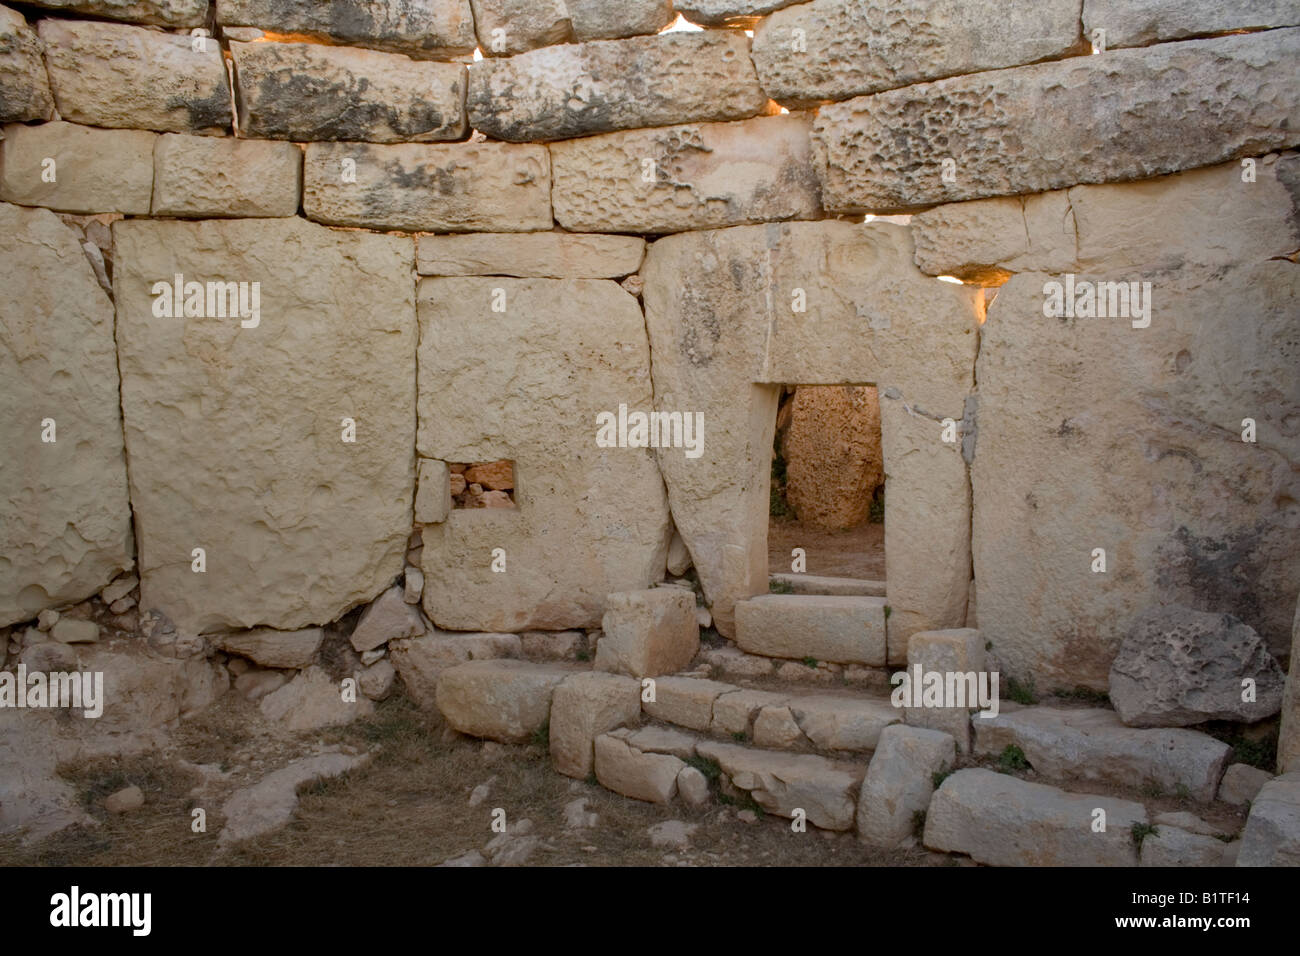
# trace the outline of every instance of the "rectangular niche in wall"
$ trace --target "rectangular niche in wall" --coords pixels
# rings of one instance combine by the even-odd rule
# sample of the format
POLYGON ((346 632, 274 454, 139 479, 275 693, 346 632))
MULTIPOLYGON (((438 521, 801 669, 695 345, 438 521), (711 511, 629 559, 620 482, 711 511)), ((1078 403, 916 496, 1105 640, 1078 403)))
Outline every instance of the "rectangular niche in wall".
POLYGON ((452 509, 500 508, 516 509, 514 463, 510 460, 498 460, 493 462, 475 463, 449 463, 452 500, 452 509))

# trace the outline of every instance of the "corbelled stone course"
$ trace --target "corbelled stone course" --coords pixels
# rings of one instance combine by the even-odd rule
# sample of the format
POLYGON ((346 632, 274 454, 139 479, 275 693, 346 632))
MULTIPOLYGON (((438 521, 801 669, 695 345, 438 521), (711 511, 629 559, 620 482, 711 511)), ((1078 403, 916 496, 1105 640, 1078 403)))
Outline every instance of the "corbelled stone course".
POLYGON ((702 31, 562 45, 475 64, 470 72, 468 107, 471 126, 494 138, 514 142, 561 139, 630 128, 663 126, 695 121, 744 119, 766 111, 768 99, 759 86, 749 54, 747 36, 734 32, 702 31))
POLYGON ((361 143, 315 143, 307 145, 304 169, 303 207, 306 217, 332 225, 438 232, 527 232, 552 228, 550 156, 544 146, 491 143, 374 146, 361 143))
POLYGON ((810 142, 811 118, 803 113, 724 123, 706 123, 613 133, 551 144, 554 184, 552 196, 557 221, 568 230, 663 233, 774 220, 818 218, 820 211, 820 188, 812 168, 810 142))
POLYGON ((618 4, 611 4, 606 0, 565 0, 572 24, 574 40, 581 42, 590 40, 622 38, 639 35, 655 34, 673 22, 675 16, 672 0, 625 0, 618 4))
POLYGON ((90 15, 95 17, 168 27, 199 27, 203 25, 208 7, 208 0, 26 0, 33 6, 90 15))
POLYGON ((296 215, 300 203, 302 152, 298 146, 286 142, 164 134, 158 138, 153 151, 154 166, 152 215, 190 218, 285 217, 296 215))
POLYGON ((449 235, 420 235, 417 244, 417 271, 422 275, 456 276, 467 275, 493 275, 553 278, 619 278, 637 272, 643 259, 646 243, 641 237, 610 235, 576 235, 556 232, 517 234, 449 235))
POLYGON ((46 120, 52 116, 54 105, 42 56, 42 42, 20 13, 0 5, 0 123, 46 120))
POLYGON ((674 0, 674 9, 694 23, 706 26, 722 26, 739 29, 746 29, 755 26, 763 16, 791 5, 799 0, 674 0))
POLYGON ((469 0, 331 0, 327 3, 292 0, 217 0, 217 19, 224 26, 255 27, 276 34, 298 35, 348 45, 402 53, 419 58, 450 58, 470 55, 477 45, 469 0))
POLYGON ((1021 65, 1080 52, 1079 0, 1042 0, 1027 4, 1007 4, 995 12, 983 4, 962 0, 894 0, 888 2, 853 0, 811 0, 773 13, 754 31, 753 58, 764 90, 774 99, 787 106, 811 106, 829 100, 840 100, 939 78, 1021 65))
POLYGON ((402 570, 411 520, 414 473, 415 382, 393 370, 414 367, 413 245, 409 239, 327 229, 294 219, 114 223, 117 330, 134 512, 140 534, 141 608, 160 608, 183 632, 264 625, 288 630, 332 621, 348 609, 377 596, 402 570), (179 315, 168 310, 160 289, 172 286, 178 277, 203 285, 221 309, 196 294, 179 315), (242 283, 247 306, 259 282, 257 316, 230 315, 238 306, 206 283, 242 283), (205 551, 205 571, 192 571, 195 547, 205 551), (355 423, 355 442, 344 442, 345 418, 355 423), (285 363, 287 354, 311 355, 311 362, 285 363), (355 391, 340 384, 363 380, 367 387, 355 391))
POLYGON ((300 141, 339 140, 384 143, 458 140, 467 133, 464 106, 466 68, 459 64, 418 61, 398 54, 313 44, 262 42, 231 42, 241 135, 300 141))
POLYGON ((1300 11, 1291 0, 1238 0, 1229 4, 1216 0, 1181 0, 1173 4, 1165 0, 1084 0, 1082 18, 1085 35, 1092 41, 1096 30, 1104 30, 1104 44, 1107 49, 1148 45, 1153 43, 1241 30, 1300 25, 1300 11))
POLYGON ((16 125, 6 126, 0 148, 0 200, 28 205, 38 205, 63 212, 83 214, 116 212, 133 215, 149 215, 154 177, 154 155, 157 133, 133 130, 105 130, 63 122, 53 122, 32 126, 16 125))
POLYGON ((99 285, 74 233, 51 212, 0 203, 0 280, 6 291, 0 300, 0 447, 5 448, 0 478, 0 626, 32 618, 47 607, 77 601, 95 594, 122 570, 132 567, 132 535, 120 414, 112 303, 99 285))
POLYGON ((858 98, 822 108, 814 125, 813 146, 826 209, 840 212, 863 211, 880 213, 911 210, 942 202, 1044 191, 1077 184, 1135 180, 1292 146, 1300 142, 1300 86, 1276 81, 1300 55, 1300 29, 1290 29, 1169 44, 952 78, 858 98), (1047 116, 1063 118, 1063 122, 1040 122, 1047 116))
POLYGON ((572 36, 572 25, 564 0, 470 0, 480 49, 484 56, 507 56, 570 40, 572 36))
POLYGON ((232 124, 231 95, 221 49, 214 39, 174 35, 122 24, 81 21, 41 20, 37 30, 45 46, 45 60, 58 111, 63 119, 94 126, 222 135, 232 124))

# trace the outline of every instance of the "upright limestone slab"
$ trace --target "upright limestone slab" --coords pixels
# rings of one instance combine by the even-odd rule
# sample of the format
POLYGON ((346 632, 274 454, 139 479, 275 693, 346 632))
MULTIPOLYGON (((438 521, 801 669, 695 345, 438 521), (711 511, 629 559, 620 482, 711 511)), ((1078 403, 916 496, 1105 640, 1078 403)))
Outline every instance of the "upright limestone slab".
POLYGON ((0 204, 0 334, 0 565, 0 626, 31 618, 46 607, 78 601, 97 592, 132 563, 131 529, 118 398, 118 372, 114 348, 112 303, 100 287, 74 233, 47 210, 0 204))
POLYGON ((1300 85, 1277 80, 1291 74, 1300 50, 1300 27, 1252 34, 1173 43, 950 78, 822 107, 814 126, 813 143, 826 209, 837 211, 899 212, 943 202, 1037 192, 1078 184, 1130 181, 1300 144, 1300 85))
POLYGON ((474 64, 471 70, 468 103, 471 125, 491 137, 513 142, 562 139, 629 128, 652 127, 695 121, 744 119, 766 111, 768 99, 762 91, 749 56, 748 37, 734 32, 702 31, 560 45, 474 64))
POLYGON ((42 42, 20 13, 0 5, 0 123, 49 119, 53 112, 54 102, 50 90, 42 56, 42 42))
POLYGON ((215 39, 168 34, 122 24, 78 21, 41 20, 37 32, 46 45, 45 60, 58 110, 63 119, 94 126, 222 135, 229 130, 232 121, 230 91, 221 51, 215 39))
POLYGON ((417 58, 452 58, 471 54, 476 46, 473 20, 469 0, 332 0, 328 3, 293 0, 217 0, 217 18, 222 26, 255 27, 271 33, 306 36, 315 40, 400 53, 417 58))
POLYGON ((969 483, 959 444, 941 441, 944 417, 960 421, 973 381, 977 323, 973 291, 923 277, 914 266, 908 229, 893 225, 819 222, 745 226, 669 236, 652 244, 643 268, 645 309, 652 350, 656 402, 660 409, 704 412, 704 453, 692 460, 675 450, 659 454, 676 525, 692 554, 719 630, 731 636, 735 601, 768 591, 768 489, 779 384, 873 384, 880 394, 886 493, 889 660, 905 661, 907 636, 916 631, 963 626, 969 582, 969 483))
POLYGON ((411 240, 359 232, 337 232, 293 218, 196 222, 125 221, 114 224, 118 342, 134 508, 140 540, 141 608, 161 610, 185 631, 266 626, 289 630, 327 622, 379 593, 401 572, 411 521, 414 474, 415 338, 411 240), (246 301, 259 282, 259 314, 245 319, 209 305, 210 283, 245 283, 246 301), (204 284, 205 300, 175 318, 158 292, 179 277, 204 284), (194 572, 194 548, 204 548, 205 571, 194 572), (347 442, 347 419, 355 426, 355 442, 347 442))
POLYGON ((651 409, 650 361, 643 320, 635 299, 610 280, 446 278, 421 280, 419 287, 419 455, 451 462, 514 461, 516 508, 453 509, 442 524, 424 526, 424 609, 440 628, 503 631, 599 626, 607 593, 641 589, 662 578, 671 528, 662 480, 650 448, 597 446, 598 413, 651 409))

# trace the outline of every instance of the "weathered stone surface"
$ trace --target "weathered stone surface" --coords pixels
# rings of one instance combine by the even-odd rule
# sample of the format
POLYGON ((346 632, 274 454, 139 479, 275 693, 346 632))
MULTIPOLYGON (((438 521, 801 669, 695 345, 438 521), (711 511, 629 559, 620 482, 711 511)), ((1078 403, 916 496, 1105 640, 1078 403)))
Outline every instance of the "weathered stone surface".
POLYGON ((387 659, 382 659, 358 672, 357 677, 359 690, 368 698, 375 701, 383 700, 390 695, 396 678, 396 670, 393 664, 387 659))
POLYGON ((420 235, 417 246, 417 271, 422 275, 449 276, 481 276, 492 275, 551 278, 619 278, 636 272, 643 258, 646 244, 640 237, 609 235, 577 235, 554 232, 521 234, 449 235, 420 235))
POLYGON ((1300 772, 1292 771, 1276 778, 1265 785, 1253 803, 1243 833, 1236 866, 1300 866, 1300 772))
POLYGON ((814 125, 813 150, 823 188, 823 205, 830 211, 894 212, 964 199, 1038 192, 1081 183, 1127 181, 1258 154, 1300 143, 1300 95, 1294 86, 1274 81, 1300 53, 1300 30, 1288 29, 1112 52, 925 83, 823 107, 814 125), (955 161, 955 182, 944 182, 944 160, 955 161), (1068 124, 1033 122, 1043 116, 1072 117, 1068 124))
MULTIPOLYGON (((117 578, 100 592, 101 600, 106 604, 112 604, 125 597, 139 586, 139 578, 133 574, 125 574, 117 578)), ((58 612, 49 612, 54 615, 58 612)))
POLYGON ((755 801, 767 811, 791 819, 797 807, 804 810, 810 823, 822 829, 844 831, 853 827, 856 794, 863 778, 864 768, 834 762, 817 755, 765 751, 713 741, 701 741, 698 747, 699 754, 718 763, 734 787, 748 791, 755 801))
POLYGON ((1277 752, 1277 766, 1280 773, 1300 771, 1300 601, 1298 599, 1293 625, 1290 660, 1283 701, 1277 752))
POLYGON ((1030 4, 1009 5, 997 10, 965 0, 895 0, 887 3, 864 3, 860 0, 813 0, 774 13, 755 28, 752 54, 763 87, 770 97, 787 106, 810 106, 942 78, 1016 66, 1059 57, 1082 48, 1079 25, 1079 0, 1044 0, 1030 4))
POLYGON ((215 40, 169 34, 121 24, 47 19, 38 23, 38 34, 46 46, 45 61, 58 111, 63 119, 94 126, 134 128, 176 132, 196 132, 221 135, 229 130, 232 120, 230 90, 221 50, 215 40))
POLYGON ((1168 825, 1157 825, 1155 833, 1148 834, 1143 838, 1140 850, 1140 867, 1192 867, 1197 866, 1220 867, 1232 865, 1238 848, 1211 836, 1193 833, 1168 825))
POLYGON ((612 6, 607 0, 565 0, 572 25, 574 39, 579 42, 656 34, 675 20, 672 0, 628 0, 612 6))
POLYGON ((962 769, 948 777, 933 796, 927 813, 923 842, 930 849, 968 854, 980 863, 1003 866, 1137 866, 1139 857, 1132 836, 1132 824, 1147 822, 1146 810, 1140 803, 1103 796, 1071 793, 983 769, 962 769), (1106 831, 1094 832, 1092 828, 1096 808, 1106 811, 1106 831))
MULTIPOLYGON (((971 475, 975 502, 973 529, 981 630, 990 638, 1004 675, 1033 675, 1039 688, 1109 687, 1109 669, 1134 614, 1167 603, 1233 614, 1255 628, 1275 656, 1284 656, 1300 577, 1288 517, 1291 503, 1299 498, 1300 439, 1281 423, 1300 413, 1300 396, 1292 370, 1296 322, 1289 304, 1300 294, 1300 278, 1289 262, 1259 261, 1236 267, 1221 264, 1210 277, 1196 269, 1154 276, 1150 329, 1132 328, 1136 318, 1045 319, 1045 282, 1063 280, 1042 274, 1020 274, 1001 287, 981 331, 977 449, 971 475), (1242 408, 1261 424, 1258 444, 1242 443, 1242 408), (1105 549, 1107 571, 1094 574, 1095 548, 1105 549)), ((1140 281, 1146 273, 1111 271, 1075 280, 1140 281)))
POLYGON ((775 573, 770 576, 772 581, 784 587, 788 585, 790 589, 788 593, 848 596, 852 595, 882 597, 886 597, 886 589, 884 581, 823 576, 800 573, 775 573))
POLYGON ((708 730, 712 722, 713 703, 721 695, 738 689, 732 685, 705 679, 669 676, 655 679, 655 701, 643 701, 642 706, 646 713, 653 717, 688 728, 703 731, 708 730))
POLYGON ((699 739, 692 735, 670 727, 648 725, 622 735, 629 745, 644 752, 671 754, 685 760, 696 755, 699 739))
POLYGON ((350 638, 351 643, 355 650, 362 652, 375 649, 391 641, 419 637, 425 630, 423 619, 418 608, 405 601, 404 588, 392 587, 376 598, 362 614, 350 638))
POLYGON ((766 15, 789 6, 799 0, 674 0, 674 9, 692 22, 704 26, 713 26, 746 29, 753 27, 766 15))
MULTIPOLYGON (((946 684, 948 674, 961 675, 976 674, 976 685, 964 679, 960 685, 962 692, 967 694, 967 707, 905 706, 903 710, 906 722, 912 726, 928 728, 949 734, 954 738, 959 753, 968 753, 971 748, 971 710, 978 707, 979 675, 986 671, 984 642, 978 630, 971 628, 946 630, 922 632, 912 635, 908 641, 907 659, 908 671, 913 680, 913 701, 919 700, 923 687, 916 687, 914 668, 920 666, 922 675, 939 672, 946 684)), ((990 696, 1001 692, 991 684, 992 677, 987 677, 990 696)))
POLYGON ((475 660, 452 667, 442 672, 437 679, 436 704, 451 727, 462 733, 510 743, 526 742, 548 722, 554 690, 567 678, 577 673, 572 667, 513 660, 475 660))
POLYGON ((144 805, 144 797, 143 792, 138 786, 132 785, 108 796, 104 801, 104 807, 109 813, 118 814, 138 809, 144 805))
POLYGON ((460 140, 466 132, 464 102, 466 69, 463 65, 414 60, 398 54, 313 44, 231 42, 242 136, 301 141, 335 140, 382 143, 460 140))
POLYGON ((224 651, 245 657, 265 667, 278 668, 303 668, 312 661, 319 649, 324 638, 324 631, 320 628, 312 628, 295 631, 281 631, 268 628, 260 628, 246 631, 219 635, 213 638, 214 644, 224 651))
POLYGON ((1215 0, 1181 0, 1177 3, 1169 3, 1164 0, 1084 0, 1082 22, 1085 36, 1092 40, 1095 30, 1103 30, 1106 49, 1141 46, 1153 43, 1240 30, 1292 26, 1300 22, 1300 13, 1289 0, 1242 0, 1232 3, 1222 3, 1215 0))
POLYGON ((1032 270, 1058 273, 1140 268, 1159 275, 1185 266, 1214 270, 1224 264, 1288 255, 1300 245, 1300 218, 1285 213, 1295 205, 1283 177, 1298 162, 1293 154, 1271 154, 1254 161, 1255 182, 1244 182, 1242 164, 1233 162, 1133 183, 1079 186, 1030 196, 993 198, 941 205, 915 216, 911 222, 918 266, 927 274, 955 276, 968 281, 1001 283, 1013 273, 1032 270))
POLYGON ((169 27, 197 27, 203 25, 208 6, 207 0, 28 0, 34 6, 91 15, 102 18, 169 27))
POLYGON ((1225 767, 1232 755, 1229 745, 1198 731, 1178 729, 1144 729, 1125 727, 1113 711, 1098 709, 1058 709, 1042 707, 1028 707, 989 718, 974 718, 977 753, 997 756, 1007 745, 1017 745, 1037 772, 1053 779, 1069 778, 1129 787, 1154 785, 1170 795, 1185 788, 1196 799, 1207 802, 1213 800, 1225 767))
POLYGON ((637 678, 675 673, 688 665, 699 649, 699 627, 695 617, 695 597, 693 592, 677 588, 654 588, 646 590, 611 594, 607 596, 601 624, 603 635, 598 647, 595 663, 596 670, 627 674, 637 678))
POLYGON ((820 213, 820 188, 812 167, 810 141, 811 117, 807 114, 788 114, 727 123, 702 123, 618 132, 551 144, 554 175, 553 199, 556 221, 570 230, 665 233, 766 221, 817 218, 820 213))
POLYGON ((525 232, 552 228, 550 200, 551 178, 549 153, 541 146, 480 143, 441 146, 414 144, 382 146, 345 143, 309 143, 305 156, 303 207, 306 217, 332 225, 423 231, 452 231, 525 232), (353 162, 356 182, 344 182, 344 160, 353 162))
POLYGON ((648 411, 653 405, 643 318, 635 300, 611 281, 484 278, 423 279, 419 284, 419 455, 455 462, 514 461, 516 508, 454 509, 445 523, 424 527, 425 611, 438 626, 460 629, 558 629, 598 626, 608 593, 643 589, 662 578, 671 525, 660 473, 648 449, 596 446, 596 414, 605 409, 616 416, 620 405, 648 411), (489 322, 493 346, 485 355, 480 337, 467 331, 489 322), (506 572, 493 571, 493 548, 505 549, 506 572), (563 542, 564 561, 556 561, 558 542, 563 542), (503 303, 504 312, 493 311, 494 302, 503 303))
POLYGON ((12 125, 5 128, 0 151, 0 200, 28 205, 37 205, 63 212, 83 214, 106 212, 148 215, 154 174, 153 153, 157 135, 146 131, 96 129, 63 122, 52 122, 34 126, 12 125), (49 181, 47 160, 53 160, 54 182, 49 181))
POLYGON ((915 813, 926 811, 934 790, 933 775, 950 770, 956 758, 955 742, 951 736, 937 731, 896 725, 884 729, 867 770, 857 803, 856 830, 859 840, 873 846, 894 847, 913 834, 915 813))
POLYGON ((1227 768, 1219 785, 1217 799, 1233 805, 1245 805, 1251 803, 1265 784, 1273 778, 1273 774, 1247 764, 1235 763, 1227 768))
POLYGON ((1230 831, 1210 823, 1188 811, 1158 813, 1153 819, 1152 823, 1158 826, 1165 825, 1183 830, 1190 833, 1219 837, 1229 835, 1230 831))
POLYGON ((767 656, 800 660, 809 657, 821 660, 882 665, 886 662, 884 598, 853 596, 795 595, 767 594, 751 598, 736 605, 736 642, 746 652, 767 656))
POLYGON ((759 86, 744 34, 704 31, 567 44, 476 64, 471 72, 467 105, 471 126, 496 139, 517 142, 568 138, 618 130, 700 121, 743 119, 766 111, 768 99, 759 86))
POLYGON ((22 122, 32 120, 48 120, 52 116, 54 104, 42 56, 42 42, 21 14, 6 7, 0 6, 0 122, 22 122))
POLYGON ((73 232, 48 211, 0 204, 0 280, 6 291, 0 303, 0 446, 5 449, 0 475, 0 626, 32 618, 47 607, 75 602, 91 596, 132 564, 132 532, 121 431, 112 305, 97 282, 73 232), (54 442, 42 442, 46 419, 53 419, 54 442))
POLYGON ((1189 726, 1214 719, 1252 723, 1279 712, 1286 677, 1254 630, 1229 614, 1211 614, 1176 604, 1143 612, 1131 624, 1110 669, 1109 698, 1124 723, 1136 727, 1189 726), (1246 680, 1254 683, 1254 700, 1243 701, 1246 680))
POLYGON ((640 684, 630 677, 597 673, 580 673, 569 678, 554 691, 549 720, 550 751, 554 768, 560 773, 583 780, 592 772, 594 762, 593 744, 596 737, 618 727, 637 722, 640 714, 640 684))
POLYGON ((520 639, 516 634, 468 633, 456 633, 437 630, 417 638, 395 641, 389 647, 391 657, 411 698, 423 709, 436 709, 436 682, 442 671, 461 663, 474 660, 488 660, 517 657, 521 654, 520 639))
POLYGON ((335 777, 365 764, 369 758, 367 754, 357 756, 335 752, 297 760, 265 777, 254 785, 237 790, 227 800, 220 811, 227 822, 219 837, 219 844, 225 846, 273 831, 289 823, 298 805, 297 789, 308 782, 335 777))
POLYGON ((594 740, 594 768, 597 779, 604 787, 622 795, 649 802, 663 804, 671 802, 677 791, 677 777, 687 764, 673 755, 645 753, 629 745, 624 739, 608 734, 603 734, 594 740))
POLYGON ((753 727, 753 740, 756 746, 771 749, 795 749, 806 741, 789 708, 783 705, 771 705, 763 708, 755 719, 753 727))
POLYGON ((569 660, 578 656, 586 644, 585 634, 580 630, 566 630, 564 631, 527 631, 520 634, 520 641, 524 657, 539 660, 569 660))
POLYGON ((847 530, 868 521, 874 490, 884 482, 879 401, 875 388, 847 386, 798 387, 789 405, 789 420, 779 442, 786 467, 785 497, 803 525, 824 530, 847 530))
POLYGON ((99 640, 99 629, 97 624, 92 621, 63 617, 50 628, 50 636, 56 641, 67 644, 93 643, 99 640))
POLYGON ((302 152, 295 144, 283 142, 166 134, 158 137, 154 148, 153 215, 191 218, 280 217, 295 216, 298 210, 301 185, 302 152))
POLYGON ((674 450, 661 452, 660 461, 676 525, 691 552, 719 632, 734 635, 734 602, 768 590, 767 530, 771 460, 779 387, 785 383, 816 384, 875 383, 881 396, 883 450, 887 475, 886 546, 892 658, 905 659, 907 636, 912 632, 964 624, 969 581, 968 477, 958 446, 937 441, 943 416, 960 420, 972 384, 977 324, 973 290, 923 277, 911 264, 913 252, 906 228, 886 223, 817 222, 744 226, 665 237, 652 245, 643 268, 646 321, 654 354, 655 396, 662 408, 700 410, 709 424, 704 456, 688 461, 674 450), (808 312, 792 312, 795 290, 803 290, 808 312))
POLYGON ((364 696, 357 696, 355 700, 344 700, 341 686, 319 667, 313 665, 303 670, 286 685, 263 698, 259 706, 260 711, 267 719, 280 724, 287 730, 297 732, 314 731, 325 727, 342 725, 373 713, 373 704, 364 696))
POLYGON ((812 745, 823 750, 866 751, 875 750, 882 734, 888 726, 900 723, 903 718, 902 712, 883 699, 823 694, 792 697, 787 703, 792 715, 803 734, 812 745))
POLYGON ((564 0, 470 0, 480 49, 484 56, 508 56, 542 47, 565 42, 572 38, 572 25, 564 0))
POLYGON ((714 701, 710 729, 719 735, 751 734, 754 721, 763 708, 770 706, 782 706, 787 702, 789 695, 753 689, 740 689, 719 695, 714 701))
POLYGON ((364 233, 331 231, 293 218, 197 222, 121 221, 114 224, 117 342, 131 471, 131 498, 140 535, 141 608, 162 610, 184 631, 265 626, 294 629, 335 620, 347 609, 370 600, 401 573, 410 526, 414 475, 414 381, 392 370, 411 367, 415 346, 410 240, 364 233), (260 283, 260 315, 255 319, 156 316, 154 285, 177 274, 197 282, 260 283), (347 417, 358 425, 354 444, 341 441, 341 421, 347 417), (194 548, 205 548, 206 571, 193 572, 194 548), (340 389, 339 382, 366 380, 364 390, 340 389), (311 355, 310 363, 285 363, 284 355, 311 355))
POLYGON ((677 779, 678 792, 687 805, 698 807, 708 803, 711 795, 708 780, 702 772, 692 766, 686 766, 680 770, 677 779))
POLYGON ((299 35, 346 45, 403 53, 416 58, 447 58, 471 54, 477 45, 469 0, 334 0, 328 3, 303 3, 290 0, 217 0, 217 18, 223 27, 237 26, 254 27, 277 34, 299 35))

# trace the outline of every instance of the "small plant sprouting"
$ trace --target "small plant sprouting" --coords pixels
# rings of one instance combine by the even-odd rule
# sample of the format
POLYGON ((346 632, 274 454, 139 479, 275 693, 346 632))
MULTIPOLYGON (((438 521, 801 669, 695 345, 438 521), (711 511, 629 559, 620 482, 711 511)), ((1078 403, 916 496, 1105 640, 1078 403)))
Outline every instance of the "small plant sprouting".
POLYGON ((818 667, 818 663, 817 659, 811 656, 806 656, 802 659, 802 663, 807 667, 811 669, 815 669, 818 667))
POLYGON ((529 741, 535 746, 542 747, 549 747, 549 721, 547 721, 534 730, 529 741))
POLYGON ((769 581, 769 593, 790 594, 794 592, 794 586, 790 581, 773 579, 769 581))
POLYGON ((884 613, 884 617, 886 621, 890 618, 892 610, 889 605, 885 605, 883 609, 884 613))
POLYGON ((934 789, 939 789, 945 780, 951 775, 952 771, 937 771, 932 774, 932 781, 934 789))
POLYGON ((925 810, 917 810, 913 812, 912 825, 912 830, 917 839, 921 839, 923 836, 927 814, 925 810))
POLYGON ((1037 703, 1037 699, 1033 680, 1023 683, 1012 677, 1008 677, 1008 695, 1014 702, 1024 705, 1032 705, 1037 703))
POLYGON ((1140 849, 1145 838, 1149 836, 1159 836, 1157 826, 1144 822, 1135 822, 1131 829, 1132 839, 1135 846, 1140 849))
POLYGON ((999 770, 1006 772, 1023 771, 1029 769, 1030 765, 1022 749, 1013 744, 1008 744, 998 757, 999 770))

